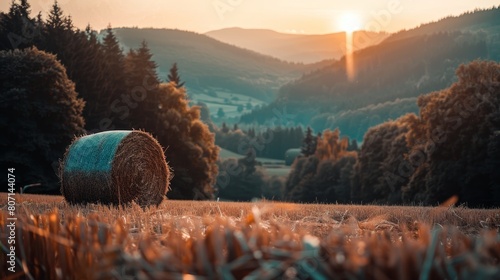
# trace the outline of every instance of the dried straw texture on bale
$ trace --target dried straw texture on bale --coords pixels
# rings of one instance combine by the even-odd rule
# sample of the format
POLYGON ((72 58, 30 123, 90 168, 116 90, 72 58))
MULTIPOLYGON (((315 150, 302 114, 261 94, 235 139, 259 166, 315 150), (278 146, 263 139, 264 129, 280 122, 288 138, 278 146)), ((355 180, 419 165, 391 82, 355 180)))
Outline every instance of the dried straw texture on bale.
POLYGON ((168 188, 170 179, 170 172, 162 149, 158 142, 149 134, 141 131, 108 131, 78 138, 70 145, 64 157, 61 168, 61 192, 68 203, 86 203, 125 204, 134 201, 141 206, 158 205, 164 198, 168 188))

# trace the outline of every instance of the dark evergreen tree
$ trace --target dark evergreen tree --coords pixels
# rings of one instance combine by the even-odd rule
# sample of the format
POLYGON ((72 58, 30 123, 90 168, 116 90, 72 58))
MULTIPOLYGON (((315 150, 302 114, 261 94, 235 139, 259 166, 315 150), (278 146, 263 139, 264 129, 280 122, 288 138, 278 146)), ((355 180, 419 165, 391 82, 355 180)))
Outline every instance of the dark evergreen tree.
POLYGON ((127 79, 127 88, 133 104, 130 109, 130 117, 126 119, 127 126, 131 127, 144 129, 148 127, 154 131, 161 129, 161 120, 156 117, 160 105, 158 89, 160 83, 156 71, 157 65, 152 59, 152 55, 145 41, 143 41, 140 48, 136 50, 130 50, 125 59, 125 71, 127 79))
POLYGON ((179 88, 183 87, 185 83, 186 82, 182 82, 178 73, 178 70, 177 63, 174 63, 169 72, 168 77, 167 75, 168 81, 168 82, 172 82, 175 83, 176 87, 179 88))
POLYGON ((73 25, 70 18, 65 17, 62 10, 59 5, 57 1, 55 1, 49 13, 47 22, 44 26, 44 33, 42 45, 41 47, 45 50, 58 55, 58 57, 66 66, 71 62, 67 58, 71 55, 72 47, 70 51, 67 48, 72 46, 74 42, 72 41, 73 25))
POLYGON ((316 151, 317 139, 318 138, 314 137, 312 130, 309 126, 306 131, 306 135, 303 141, 303 143, 301 149, 302 154, 307 157, 313 155, 315 152, 316 151))
POLYGON ((348 147, 348 151, 359 151, 359 148, 358 143, 356 139, 352 139, 348 147))
MULTIPOLYGON (((120 47, 117 39, 110 25, 106 30, 106 35, 103 40, 102 45, 103 54, 105 63, 103 71, 106 76, 107 81, 105 85, 109 95, 109 99, 112 103, 108 110, 110 116, 108 122, 100 125, 100 129, 104 130, 108 130, 113 128, 118 129, 130 129, 130 110, 137 106, 136 102, 132 100, 132 92, 133 88, 128 88, 126 82, 127 78, 125 74, 125 57, 120 47)), ((139 96, 142 92, 140 88, 134 93, 139 96)), ((142 86, 142 83, 134 86, 142 86)))
POLYGON ((221 131, 224 133, 228 133, 230 131, 226 123, 224 122, 223 121, 221 131))
POLYGON ((70 16, 66 17, 56 1, 51 9, 46 25, 44 23, 43 36, 39 46, 44 50, 56 54, 67 70, 67 75, 75 82, 77 92, 87 101, 87 105, 84 111, 84 115, 86 120, 86 127, 89 132, 93 132, 112 129, 116 127, 112 122, 110 118, 112 101, 117 100, 119 94, 123 94, 115 89, 117 83, 113 77, 124 73, 113 71, 107 57, 103 47, 98 41, 95 32, 88 25, 85 31, 75 30, 70 16))
POLYGON ((40 29, 41 27, 36 20, 30 17, 31 10, 30 9, 30 5, 27 0, 21 0, 18 2, 13 0, 8 13, 0 13, 0 50, 6 50, 19 48, 19 49, 33 46, 35 41, 38 40, 41 34, 40 29))
POLYGON ((89 132, 94 132, 112 129, 113 125, 110 121, 111 108, 113 101, 118 100, 116 94, 111 89, 110 82, 107 78, 115 73, 107 74, 108 69, 103 48, 97 38, 96 32, 92 30, 89 25, 84 31, 78 31, 73 35, 73 40, 78 47, 76 47, 71 58, 77 62, 70 64, 77 66, 71 71, 72 77, 76 84, 76 89, 79 94, 87 102, 84 111, 84 115, 86 122, 86 127, 89 132))

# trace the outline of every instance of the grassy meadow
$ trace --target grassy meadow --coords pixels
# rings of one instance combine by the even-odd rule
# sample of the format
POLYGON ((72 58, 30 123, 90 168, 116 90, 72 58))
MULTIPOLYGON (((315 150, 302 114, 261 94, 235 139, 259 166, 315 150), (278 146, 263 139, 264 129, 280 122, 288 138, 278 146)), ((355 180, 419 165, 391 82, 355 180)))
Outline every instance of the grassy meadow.
MULTIPOLYGON (((16 253, 19 269, 17 275, 9 274, 10 279, 279 279, 496 279, 500 274, 500 211, 449 206, 433 207, 373 206, 280 203, 265 201, 247 203, 204 201, 183 201, 165 200, 157 207, 142 209, 136 205, 118 208, 93 204, 82 206, 68 205, 61 196, 16 194, 17 242, 16 253)), ((0 205, 2 250, 6 251, 7 195, 1 194, 0 205)))

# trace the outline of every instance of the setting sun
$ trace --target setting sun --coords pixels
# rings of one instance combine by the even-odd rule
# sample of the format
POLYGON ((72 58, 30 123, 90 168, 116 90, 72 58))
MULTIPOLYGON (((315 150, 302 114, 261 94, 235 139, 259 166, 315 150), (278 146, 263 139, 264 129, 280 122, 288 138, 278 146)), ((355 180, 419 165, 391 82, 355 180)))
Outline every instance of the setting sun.
POLYGON ((361 28, 361 18, 359 14, 349 12, 341 15, 337 22, 339 29, 348 33, 358 30, 361 28))

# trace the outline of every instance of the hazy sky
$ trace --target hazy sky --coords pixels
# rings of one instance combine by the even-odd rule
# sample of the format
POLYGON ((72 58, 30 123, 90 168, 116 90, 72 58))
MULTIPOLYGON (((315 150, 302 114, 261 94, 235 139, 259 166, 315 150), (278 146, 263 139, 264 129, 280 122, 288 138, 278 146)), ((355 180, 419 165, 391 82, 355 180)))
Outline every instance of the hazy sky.
MULTIPOLYGON (((487 8, 500 5, 500 0, 422 0, 418 1, 402 0, 365 1, 357 0, 340 1, 334 0, 183 0, 179 1, 167 0, 58 0, 59 3, 66 15, 70 14, 76 26, 83 29, 89 22, 94 29, 104 29, 110 22, 113 27, 134 26, 143 27, 174 28, 202 32, 229 27, 267 28, 282 32, 315 33, 324 33, 340 31, 337 20, 347 13, 354 13, 361 19, 361 29, 370 29, 374 31, 380 29, 391 32, 406 28, 414 27, 422 23, 436 20, 449 15, 457 15, 475 8, 487 8)), ((45 18, 53 3, 53 0, 30 0, 33 16, 41 11, 45 18)), ((0 0, 0 11, 7 11, 11 0, 0 0)))

